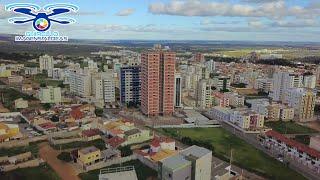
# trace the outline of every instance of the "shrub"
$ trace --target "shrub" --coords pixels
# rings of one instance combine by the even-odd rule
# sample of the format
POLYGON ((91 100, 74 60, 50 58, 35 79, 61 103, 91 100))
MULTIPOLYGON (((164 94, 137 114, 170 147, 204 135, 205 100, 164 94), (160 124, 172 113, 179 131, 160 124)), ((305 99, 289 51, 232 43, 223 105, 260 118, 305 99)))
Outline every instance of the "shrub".
POLYGON ((64 162, 68 162, 72 161, 72 159, 69 152, 61 152, 57 157, 58 159, 64 161, 64 162))

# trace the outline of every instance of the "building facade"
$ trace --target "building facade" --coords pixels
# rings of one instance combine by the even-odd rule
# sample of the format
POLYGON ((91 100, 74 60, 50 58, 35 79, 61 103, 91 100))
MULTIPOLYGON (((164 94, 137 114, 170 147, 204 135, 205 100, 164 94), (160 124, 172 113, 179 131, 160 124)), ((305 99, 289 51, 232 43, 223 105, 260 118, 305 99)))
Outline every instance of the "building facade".
POLYGON ((61 103, 62 101, 61 93, 61 89, 60 87, 56 87, 48 86, 49 87, 40 88, 39 94, 39 98, 42 104, 43 103, 61 103))
POLYGON ((46 55, 41 56, 39 57, 39 61, 40 71, 43 72, 41 71, 46 70, 48 71, 54 68, 54 60, 52 56, 46 55))
POLYGON ((174 96, 174 106, 178 108, 182 107, 182 77, 180 73, 176 73, 175 76, 174 91, 175 89, 174 96))
POLYGON ((141 77, 140 79, 141 67, 139 66, 129 66, 127 67, 122 67, 120 70, 120 100, 122 104, 131 104, 129 103, 136 104, 136 105, 141 103, 141 77))
POLYGON ((289 106, 290 106, 294 108, 294 113, 296 118, 301 122, 311 121, 314 120, 314 112, 316 97, 316 93, 311 90, 312 89, 298 88, 291 88, 293 89, 288 89, 287 92, 286 100, 289 106))
POLYGON ((164 115, 169 115, 173 114, 174 110, 174 92, 175 58, 176 56, 174 52, 164 51, 149 51, 141 54, 141 110, 144 114, 149 116, 164 115))

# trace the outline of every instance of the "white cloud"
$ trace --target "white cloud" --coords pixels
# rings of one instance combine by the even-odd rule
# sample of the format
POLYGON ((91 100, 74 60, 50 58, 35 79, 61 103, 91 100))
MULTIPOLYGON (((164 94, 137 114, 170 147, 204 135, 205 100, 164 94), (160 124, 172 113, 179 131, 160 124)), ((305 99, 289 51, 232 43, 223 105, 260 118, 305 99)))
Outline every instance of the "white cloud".
POLYGON ((212 2, 197 0, 176 0, 166 3, 161 2, 149 4, 149 12, 156 14, 172 15, 183 16, 217 16, 240 17, 266 17, 274 19, 277 19, 288 16, 299 17, 315 17, 319 14, 318 9, 311 9, 315 7, 304 7, 298 6, 290 7, 292 6, 287 6, 285 0, 273 1, 264 1, 263 3, 253 4, 248 4, 240 3, 236 4, 228 1, 216 2, 212 2))
POLYGON ((129 8, 128 9, 124 9, 116 13, 115 15, 120 16, 128 16, 134 13, 135 11, 135 9, 129 8))

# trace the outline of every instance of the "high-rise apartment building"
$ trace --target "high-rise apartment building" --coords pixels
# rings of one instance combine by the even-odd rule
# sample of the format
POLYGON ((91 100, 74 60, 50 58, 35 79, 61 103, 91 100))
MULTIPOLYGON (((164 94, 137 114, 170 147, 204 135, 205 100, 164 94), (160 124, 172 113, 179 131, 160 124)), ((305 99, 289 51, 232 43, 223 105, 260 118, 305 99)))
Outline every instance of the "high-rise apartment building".
POLYGON ((120 100, 122 104, 129 104, 131 103, 136 104, 140 104, 141 100, 140 98, 141 96, 141 77, 140 79, 141 67, 139 66, 129 66, 125 67, 122 67, 120 70, 120 100))
POLYGON ((89 73, 71 72, 70 72, 68 80, 70 85, 70 92, 71 92, 82 97, 87 97, 91 95, 91 91, 92 87, 91 82, 91 74, 89 73))
POLYGON ((290 88, 298 88, 303 86, 303 76, 299 74, 287 72, 277 72, 273 74, 273 79, 272 90, 270 94, 270 96, 273 100, 274 101, 285 101, 285 95, 286 91, 290 88))
POLYGON ((62 100, 61 95, 61 88, 59 87, 55 87, 50 86, 46 87, 40 88, 39 94, 39 98, 42 104, 43 103, 61 103, 62 100))
POLYGON ((41 71, 46 70, 48 71, 54 68, 54 60, 52 56, 46 55, 41 56, 39 57, 39 61, 40 71, 43 72, 41 71))
POLYGON ((298 118, 300 122, 304 122, 314 120, 314 112, 316 97, 316 93, 310 89, 302 88, 292 88, 287 90, 286 96, 286 100, 289 106, 290 106, 294 108, 294 113, 296 118, 298 118))
POLYGON ((115 102, 115 86, 113 72, 112 70, 108 70, 110 71, 94 74, 92 76, 92 93, 97 101, 99 102, 106 103, 111 103, 115 102))
POLYGON ((175 58, 176 56, 174 52, 157 50, 158 51, 154 51, 146 52, 141 54, 141 110, 144 114, 149 115, 171 115, 174 111, 174 100, 175 62, 175 58))
POLYGON ((180 108, 178 107, 182 107, 182 78, 180 73, 176 73, 175 76, 174 91, 175 89, 174 96, 174 106, 180 108))
POLYGON ((207 80, 202 79, 198 84, 196 95, 196 106, 203 109, 212 107, 212 90, 211 88, 212 84, 207 80))
POLYGON ((316 86, 316 81, 317 83, 316 76, 317 75, 307 75, 303 77, 303 87, 308 88, 312 88, 313 90, 316 86))

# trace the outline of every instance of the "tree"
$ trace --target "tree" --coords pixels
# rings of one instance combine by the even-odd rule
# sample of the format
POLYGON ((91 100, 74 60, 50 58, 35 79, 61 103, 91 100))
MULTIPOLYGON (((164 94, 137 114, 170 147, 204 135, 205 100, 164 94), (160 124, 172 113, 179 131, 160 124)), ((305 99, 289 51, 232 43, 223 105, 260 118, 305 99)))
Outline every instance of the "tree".
POLYGON ((46 110, 48 110, 53 106, 49 103, 45 103, 44 105, 43 103, 43 108, 46 110))
POLYGON ((40 87, 46 87, 46 83, 45 82, 41 82, 40 85, 40 87))
POLYGON ((60 82, 58 85, 58 87, 63 88, 65 88, 65 84, 62 83, 64 82, 60 82))
POLYGON ((121 156, 124 157, 129 156, 133 154, 133 151, 132 151, 130 146, 126 145, 128 146, 122 146, 118 148, 120 151, 121 152, 121 156))
POLYGON ((101 117, 102 117, 103 113, 104 112, 102 108, 96 108, 95 111, 96 116, 101 117))
POLYGON ((59 117, 56 115, 54 115, 49 119, 53 122, 59 122, 59 117))
POLYGON ((69 152, 61 152, 57 157, 58 159, 65 162, 69 162, 72 161, 72 160, 71 156, 69 152))

